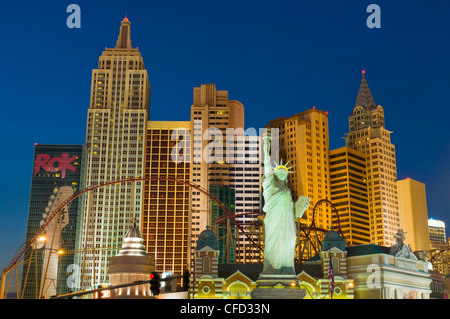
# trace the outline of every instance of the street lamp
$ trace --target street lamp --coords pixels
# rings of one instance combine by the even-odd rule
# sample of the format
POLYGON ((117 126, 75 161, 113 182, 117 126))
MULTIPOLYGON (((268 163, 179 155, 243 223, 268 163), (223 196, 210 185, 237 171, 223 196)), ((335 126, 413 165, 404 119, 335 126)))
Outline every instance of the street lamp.
POLYGON ((33 241, 32 246, 33 244, 33 249, 41 249, 44 245, 46 240, 46 236, 44 235, 40 235, 33 241))

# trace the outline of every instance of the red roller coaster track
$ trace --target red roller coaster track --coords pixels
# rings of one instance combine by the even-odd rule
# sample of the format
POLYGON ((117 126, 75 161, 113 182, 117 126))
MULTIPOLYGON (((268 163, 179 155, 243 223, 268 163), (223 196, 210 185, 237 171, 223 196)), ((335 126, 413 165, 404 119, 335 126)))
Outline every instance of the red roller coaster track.
POLYGON ((189 181, 181 180, 169 177, 152 176, 148 178, 131 178, 101 183, 89 187, 84 189, 80 190, 60 204, 52 216, 49 216, 39 230, 34 236, 33 238, 26 242, 21 246, 4 272, 8 272, 24 255, 26 251, 30 248, 34 241, 41 235, 52 219, 60 213, 70 202, 84 194, 95 189, 110 185, 130 182, 149 181, 169 181, 182 184, 187 185, 199 191, 218 204, 225 213, 225 218, 231 218, 234 222, 253 244, 259 246, 245 231, 240 223, 235 219, 235 215, 229 212, 227 207, 213 196, 206 190, 199 186, 194 184, 189 181))
POLYGON ((337 231, 344 240, 345 242, 345 237, 341 229, 339 215, 337 210, 333 203, 327 199, 321 199, 314 205, 311 224, 310 225, 305 233, 306 236, 310 241, 316 253, 320 253, 319 247, 321 243, 318 241, 317 231, 320 231, 324 233, 328 231, 324 229, 316 227, 316 212, 318 207, 323 204, 326 204, 330 206, 337 220, 336 225, 337 223, 337 231), (317 245, 314 244, 314 242, 311 237, 311 234, 312 230, 316 232, 316 236, 317 245))
MULTIPOLYGON (((224 220, 231 219, 234 223, 251 242, 262 251, 261 246, 250 236, 248 234, 240 222, 236 220, 236 217, 255 215, 263 215, 265 212, 258 211, 254 211, 235 214, 231 213, 224 204, 213 196, 206 190, 199 186, 188 181, 176 179, 171 177, 152 176, 147 178, 131 178, 101 183, 86 188, 78 191, 59 205, 52 216, 49 216, 34 237, 29 240, 22 245, 17 252, 8 266, 4 271, 5 273, 12 269, 24 255, 26 251, 30 248, 35 240, 41 235, 52 219, 60 213, 70 202, 84 194, 95 189, 111 185, 132 182, 155 181, 168 181, 187 185, 199 191, 218 204, 225 214, 216 220, 216 224, 223 223, 224 220)), ((317 207, 322 204, 325 203, 331 206, 337 218, 338 231, 344 239, 344 236, 340 227, 339 216, 335 207, 328 199, 322 199, 317 202, 314 207, 311 225, 304 231, 306 236, 310 239, 311 243, 314 243, 311 239, 311 232, 316 230, 316 239, 317 237, 317 231, 327 232, 325 230, 315 227, 315 216, 317 207)), ((319 251, 318 247, 312 244, 317 254, 319 251)))

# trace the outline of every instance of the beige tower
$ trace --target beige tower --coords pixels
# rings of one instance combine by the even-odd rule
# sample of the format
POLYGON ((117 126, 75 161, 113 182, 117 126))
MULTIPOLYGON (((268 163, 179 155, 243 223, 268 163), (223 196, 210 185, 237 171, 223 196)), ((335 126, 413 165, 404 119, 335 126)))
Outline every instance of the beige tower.
MULTIPOLYGON (((268 127, 279 129, 279 138, 280 158, 282 158, 284 163, 290 161, 288 165, 294 167, 293 174, 289 174, 289 179, 290 187, 293 192, 294 200, 301 195, 311 198, 310 205, 305 213, 309 224, 312 218, 312 214, 314 206, 320 199, 330 199, 329 160, 329 146, 328 113, 314 108, 294 115, 288 118, 284 117, 270 121, 268 127)), ((326 205, 322 205, 317 208, 316 217, 316 226, 325 229, 330 229, 331 225, 331 209, 326 205)))
MULTIPOLYGON (((150 86, 147 72, 140 52, 131 46, 130 29, 130 22, 126 17, 121 23, 120 32, 115 49, 106 48, 99 59, 98 68, 92 71, 91 98, 87 121, 86 142, 88 153, 87 175, 86 182, 87 186, 136 177, 143 177, 143 160, 146 132, 146 124, 148 120, 150 103, 150 86)), ((141 198, 141 182, 131 182, 98 188, 89 194, 84 217, 85 224, 80 248, 84 249, 83 256, 84 268, 82 272, 84 277, 82 288, 96 287, 100 284, 108 283, 107 269, 110 257, 115 255, 121 244, 123 237, 135 218, 140 222, 141 198)))
MULTIPOLYGON (((209 192, 209 185, 215 185, 232 186, 233 182, 230 182, 230 169, 233 165, 235 159, 234 153, 227 159, 228 150, 227 139, 227 129, 244 129, 244 107, 240 102, 228 99, 228 91, 217 90, 214 84, 206 84, 199 87, 194 88, 193 104, 191 108, 192 156, 192 162, 191 181, 203 189, 209 192)), ((194 249, 196 241, 201 231, 212 223, 209 213, 209 198, 198 191, 192 190, 192 249, 194 249)))
POLYGON ((410 244, 413 251, 422 250, 430 251, 430 235, 428 225, 428 216, 425 184, 422 183, 409 178, 397 181, 399 208, 400 226, 407 234, 405 243, 410 244))
POLYGON ((179 275, 183 274, 183 271, 189 263, 190 236, 190 200, 191 188, 186 184, 175 182, 174 179, 178 181, 190 181, 190 121, 148 121, 147 126, 147 131, 145 163, 145 178, 167 178, 171 180, 157 179, 145 181, 143 185, 143 204, 141 228, 145 247, 151 257, 156 257, 156 272, 169 272, 179 275))
POLYGON ((392 132, 385 129, 385 122, 384 111, 381 105, 376 105, 366 80, 364 71, 363 70, 361 83, 353 112, 349 116, 349 132, 346 138, 346 146, 359 151, 365 154, 367 170, 368 190, 371 237, 371 242, 379 245, 390 246, 394 245, 394 236, 400 227, 398 206, 396 162, 395 148, 390 139, 390 135, 392 132))

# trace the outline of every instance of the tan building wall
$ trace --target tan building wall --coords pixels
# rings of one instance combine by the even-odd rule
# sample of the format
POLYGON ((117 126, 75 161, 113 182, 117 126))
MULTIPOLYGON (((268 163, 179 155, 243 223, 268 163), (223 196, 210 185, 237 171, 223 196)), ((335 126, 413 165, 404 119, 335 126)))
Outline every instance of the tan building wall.
POLYGON ((430 250, 430 237, 428 225, 428 216, 426 194, 425 184, 422 183, 409 178, 397 181, 400 224, 401 228, 408 234, 408 240, 406 243, 411 245, 411 246, 414 251, 421 250, 430 250))

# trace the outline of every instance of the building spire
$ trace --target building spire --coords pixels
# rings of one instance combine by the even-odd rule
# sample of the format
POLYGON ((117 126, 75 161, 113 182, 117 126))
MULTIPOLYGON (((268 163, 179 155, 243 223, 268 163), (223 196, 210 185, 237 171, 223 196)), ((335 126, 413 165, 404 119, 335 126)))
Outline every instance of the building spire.
POLYGON ((130 27, 131 23, 127 17, 127 15, 121 22, 120 33, 118 37, 117 43, 115 48, 118 49, 132 49, 131 40, 131 34, 130 27))
POLYGON ((372 95, 367 83, 365 76, 366 71, 364 69, 360 72, 362 73, 362 78, 359 91, 357 97, 356 101, 355 106, 362 106, 366 109, 376 108, 376 105, 372 95))

